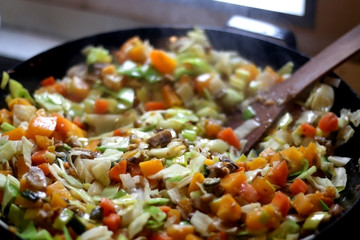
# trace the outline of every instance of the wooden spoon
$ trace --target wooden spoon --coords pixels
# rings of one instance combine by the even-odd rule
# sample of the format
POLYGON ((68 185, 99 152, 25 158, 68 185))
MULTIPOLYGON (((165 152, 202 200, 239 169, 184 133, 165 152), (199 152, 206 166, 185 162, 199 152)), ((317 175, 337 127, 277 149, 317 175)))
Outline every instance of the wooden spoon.
MULTIPOLYGON (((266 132, 278 118, 292 103, 297 97, 326 74, 360 50, 360 24, 337 40, 322 51, 297 70, 290 78, 280 84, 276 84, 271 90, 257 97, 250 105, 256 112, 256 120, 260 125, 246 136, 247 143, 244 147, 243 152, 247 152, 263 137, 266 132)), ((227 125, 235 129, 241 125, 243 121, 241 115, 242 114, 234 114, 227 120, 227 125)))

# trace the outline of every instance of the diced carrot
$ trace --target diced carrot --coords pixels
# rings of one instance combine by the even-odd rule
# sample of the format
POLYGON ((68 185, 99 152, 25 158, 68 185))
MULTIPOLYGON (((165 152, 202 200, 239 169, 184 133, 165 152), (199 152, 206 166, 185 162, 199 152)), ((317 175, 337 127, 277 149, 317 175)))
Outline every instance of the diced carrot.
POLYGON ((289 189, 293 196, 297 195, 299 193, 306 193, 308 190, 308 186, 302 179, 298 178, 296 178, 293 183, 289 186, 289 189))
POLYGON ((50 172, 49 168, 48 163, 43 163, 36 166, 39 167, 44 173, 46 177, 50 172))
POLYGON ((161 91, 164 102, 167 108, 168 107, 181 106, 182 104, 182 102, 173 89, 170 85, 167 84, 162 86, 161 91))
POLYGON ((48 137, 53 133, 57 126, 57 117, 56 117, 37 116, 30 121, 29 124, 28 128, 26 132, 26 136, 29 138, 34 139, 36 135, 39 135, 48 137))
POLYGON ((189 234, 193 234, 195 230, 194 226, 190 225, 188 225, 174 224, 167 229, 167 234, 175 240, 185 240, 186 236, 189 234))
POLYGON ((227 221, 231 221, 231 222, 239 220, 241 217, 241 212, 242 214, 241 207, 230 194, 226 194, 222 196, 219 205, 219 207, 216 214, 220 219, 227 221))
POLYGON ((307 198, 302 192, 298 194, 293 198, 291 203, 292 205, 300 215, 306 216, 312 213, 313 205, 310 200, 311 199, 307 198))
POLYGON ((118 230, 121 226, 121 218, 118 214, 114 213, 110 213, 110 214, 104 217, 103 219, 103 223, 109 230, 114 231, 118 230))
POLYGON ((4 133, 1 134, 4 136, 8 136, 9 140, 21 140, 24 135, 25 137, 25 130, 21 127, 20 126, 12 130, 8 131, 4 133))
POLYGON ((18 178, 20 178, 26 173, 29 171, 30 166, 27 165, 23 156, 21 156, 16 162, 16 166, 17 170, 18 178))
POLYGON ((220 185, 224 188, 225 192, 230 193, 228 194, 234 195, 239 192, 240 188, 242 183, 246 181, 246 176, 243 170, 239 172, 230 173, 223 178, 221 180, 220 185))
POLYGON ((109 176, 112 181, 121 182, 120 175, 126 173, 127 164, 127 160, 125 159, 121 161, 120 161, 111 168, 109 172, 109 176))
POLYGON ((123 128, 119 128, 113 131, 113 133, 114 136, 128 136, 129 132, 128 133, 127 129, 123 128))
POLYGON ((217 135, 222 129, 222 128, 221 124, 211 120, 206 120, 205 123, 205 131, 207 136, 211 138, 215 138, 217 135))
POLYGON ((50 86, 56 83, 56 81, 54 77, 52 76, 50 76, 46 78, 41 81, 40 84, 43 86, 50 86))
POLYGON ((168 206, 164 205, 165 206, 160 206, 158 207, 162 212, 167 213, 172 209, 168 206))
POLYGON ((150 57, 152 65, 159 71, 163 73, 165 73, 172 74, 175 70, 177 64, 176 60, 171 57, 163 51, 159 50, 152 50, 150 53, 150 57))
POLYGON ((104 217, 108 216, 112 213, 116 213, 115 207, 111 200, 107 198, 103 197, 102 197, 100 202, 99 205, 103 210, 103 215, 104 217))
POLYGON ((146 111, 162 110, 165 109, 165 105, 164 102, 158 101, 148 101, 150 102, 146 102, 144 106, 146 111))
POLYGON ((57 181, 52 184, 47 186, 46 193, 47 196, 51 196, 54 192, 58 193, 60 196, 69 200, 71 200, 73 199, 71 193, 58 181, 57 181))
POLYGON ((271 203, 273 204, 276 209, 280 212, 283 217, 285 217, 287 214, 290 208, 290 201, 289 197, 280 191, 277 191, 274 196, 271 203))
POLYGON ((45 163, 53 163, 55 159, 53 157, 54 154, 49 154, 47 150, 48 149, 44 149, 36 152, 32 154, 31 158, 32 162, 33 165, 37 165, 45 163))
POLYGON ((322 116, 318 123, 318 127, 323 131, 325 132, 329 132, 337 130, 338 126, 338 119, 336 115, 332 112, 329 112, 322 116))
POLYGON ((228 127, 218 132, 217 137, 218 138, 237 148, 241 148, 241 146, 240 142, 233 129, 229 127, 228 127))
POLYGON ((307 137, 313 137, 316 133, 316 128, 312 125, 309 123, 303 122, 305 123, 302 123, 300 127, 301 133, 307 137))
POLYGON ((199 190, 201 188, 198 185, 199 182, 201 184, 204 180, 205 178, 203 174, 199 172, 195 172, 193 175, 193 176, 188 188, 188 194, 192 193, 191 192, 199 190))
POLYGON ((54 208, 64 208, 68 205, 66 201, 59 193, 55 192, 53 192, 50 197, 50 205, 54 208))
POLYGON ((71 136, 84 137, 85 137, 86 134, 85 131, 80 128, 69 120, 57 113, 52 115, 57 117, 56 131, 57 131, 63 136, 67 138, 71 136))
POLYGON ((268 176, 269 181, 274 184, 279 186, 283 186, 286 184, 288 175, 289 173, 287 165, 285 160, 284 160, 277 164, 269 171, 268 176))
POLYGON ((260 198, 261 197, 259 193, 257 191, 252 185, 245 181, 245 182, 242 183, 240 187, 239 194, 241 196, 248 202, 250 203, 257 202, 260 198))
POLYGON ((139 164, 141 171, 145 177, 148 177, 155 174, 164 168, 164 167, 161 161, 157 159, 151 159, 153 160, 144 161, 139 163, 139 164))
POLYGON ((94 113, 99 114, 105 114, 107 111, 109 104, 109 102, 105 99, 96 99, 94 107, 94 113))

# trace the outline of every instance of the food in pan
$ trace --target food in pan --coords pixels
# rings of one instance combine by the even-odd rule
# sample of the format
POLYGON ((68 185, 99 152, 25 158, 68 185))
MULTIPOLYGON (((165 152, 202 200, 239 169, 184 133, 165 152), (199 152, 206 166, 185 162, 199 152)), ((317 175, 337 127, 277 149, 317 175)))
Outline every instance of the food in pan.
POLYGON ((85 62, 72 67, 62 79, 49 76, 41 81, 38 89, 32 94, 18 82, 4 73, 0 87, 10 89, 6 101, 8 108, 0 110, 1 135, 0 140, 0 177, 1 217, 10 225, 9 230, 25 239, 150 239, 154 240, 239 239, 298 239, 313 233, 325 222, 333 220, 344 209, 336 202, 346 185, 347 178, 345 166, 351 159, 347 157, 334 155, 334 149, 348 141, 359 124, 360 112, 343 109, 337 114, 330 111, 334 101, 334 91, 331 85, 320 82, 304 99, 299 100, 297 109, 284 114, 265 138, 247 154, 243 153, 244 137, 252 129, 257 127, 256 114, 248 103, 260 93, 287 79, 291 74, 293 65, 290 61, 278 70, 268 66, 258 66, 242 57, 240 53, 213 49, 204 32, 196 28, 184 37, 171 37, 168 50, 154 48, 147 40, 134 36, 114 51, 98 46, 90 46, 83 50, 85 62), (245 122, 235 130, 226 126, 227 116, 240 111, 245 122))

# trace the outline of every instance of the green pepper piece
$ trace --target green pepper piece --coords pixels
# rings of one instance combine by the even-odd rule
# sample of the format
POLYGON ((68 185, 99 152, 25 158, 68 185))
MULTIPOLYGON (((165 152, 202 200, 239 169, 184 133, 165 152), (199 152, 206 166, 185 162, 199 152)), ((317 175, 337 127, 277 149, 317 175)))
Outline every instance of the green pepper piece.
POLYGON ((163 222, 166 218, 167 215, 157 207, 155 206, 151 206, 145 209, 145 211, 149 213, 150 213, 151 216, 158 222, 163 222))
POLYGON ((30 100, 31 103, 34 103, 34 99, 31 96, 27 89, 24 88, 22 84, 15 80, 11 79, 9 81, 9 87, 10 93, 13 98, 25 98, 29 100, 30 100))
POLYGON ((250 119, 256 116, 256 111, 250 106, 249 106, 243 111, 242 116, 242 117, 245 121, 246 120, 250 119))
POLYGON ((2 213, 4 213, 7 207, 8 206, 13 202, 18 195, 19 193, 20 184, 18 180, 14 177, 8 174, 4 189, 4 193, 1 206, 2 208, 2 213))
POLYGON ((271 233, 270 238, 273 239, 287 239, 287 235, 290 234, 295 234, 299 233, 300 228, 298 224, 293 220, 285 220, 284 222, 280 224, 280 225, 275 231, 271 233))
POLYGON ((169 199, 167 198, 151 198, 145 202, 150 205, 158 204, 159 205, 164 205, 168 203, 169 201, 169 199))
POLYGON ((0 87, 2 88, 0 89, 5 89, 6 86, 10 78, 9 79, 9 74, 7 72, 3 71, 1 83, 0 87))
POLYGON ((306 230, 316 230, 321 221, 329 219, 331 216, 329 213, 325 212, 316 212, 312 214, 305 220, 305 221, 303 225, 303 229, 306 230))
POLYGON ((74 214, 74 212, 66 208, 64 208, 60 214, 56 219, 53 225, 54 228, 57 229, 62 230, 65 225, 71 220, 74 214))
POLYGON ((1 129, 5 131, 5 132, 10 131, 16 128, 12 125, 6 122, 3 122, 0 127, 1 127, 1 129))
POLYGON ((131 88, 123 88, 118 92, 117 97, 120 100, 129 107, 133 105, 135 97, 135 93, 133 89, 131 88))
POLYGON ((235 90, 229 88, 225 90, 226 95, 222 98, 222 102, 225 106, 229 107, 232 107, 241 102, 244 100, 244 96, 243 93, 235 91, 235 90))
POLYGON ((195 140, 197 136, 196 131, 184 129, 183 131, 182 129, 182 136, 186 139, 192 142, 195 140))

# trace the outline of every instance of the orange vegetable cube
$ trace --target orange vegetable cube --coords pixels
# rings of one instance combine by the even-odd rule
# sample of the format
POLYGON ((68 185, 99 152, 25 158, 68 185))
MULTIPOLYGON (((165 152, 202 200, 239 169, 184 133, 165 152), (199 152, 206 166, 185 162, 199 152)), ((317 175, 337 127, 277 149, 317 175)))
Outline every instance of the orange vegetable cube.
POLYGON ((241 207, 230 194, 225 194, 225 195, 221 197, 218 210, 217 211, 216 215, 223 220, 228 221, 236 221, 240 219, 242 211, 241 212, 241 207))
POLYGON ((296 210, 300 215, 306 216, 312 213, 313 208, 314 206, 311 202, 311 201, 307 196, 302 193, 299 193, 293 198, 291 204, 296 210))
POLYGON ((202 183, 203 182, 205 178, 203 174, 199 172, 195 172, 193 175, 193 176, 188 188, 188 194, 189 194, 194 191, 200 190, 200 186, 199 188, 198 183, 202 183))
POLYGON ((148 161, 140 162, 139 164, 141 171, 145 177, 148 177, 155 174, 164 168, 164 167, 161 161, 157 159, 153 159, 148 161))
POLYGON ((220 184, 224 189, 226 192, 232 194, 230 195, 234 195, 239 192, 242 183, 246 181, 246 176, 244 172, 245 171, 241 171, 237 172, 231 173, 222 178, 220 184))
POLYGON ((35 139, 35 135, 39 135, 48 137, 53 133, 57 126, 57 117, 38 116, 34 118, 29 122, 29 126, 26 132, 26 136, 29 138, 35 139))
POLYGON ((154 50, 150 52, 150 56, 151 62, 156 69, 161 72, 164 73, 172 74, 175 70, 177 64, 176 60, 172 58, 167 54, 163 51, 159 50, 154 50))
POLYGON ((190 234, 193 234, 195 230, 193 225, 188 225, 174 224, 167 229, 167 234, 175 240, 185 240, 186 236, 190 234))

